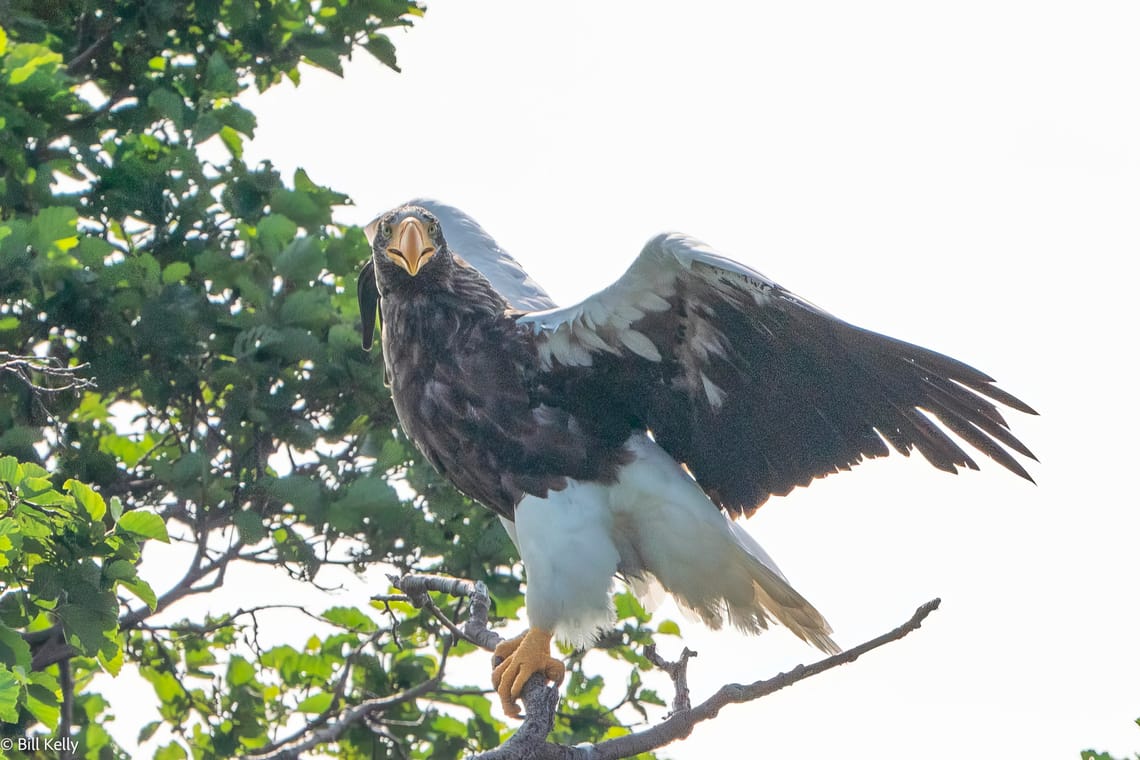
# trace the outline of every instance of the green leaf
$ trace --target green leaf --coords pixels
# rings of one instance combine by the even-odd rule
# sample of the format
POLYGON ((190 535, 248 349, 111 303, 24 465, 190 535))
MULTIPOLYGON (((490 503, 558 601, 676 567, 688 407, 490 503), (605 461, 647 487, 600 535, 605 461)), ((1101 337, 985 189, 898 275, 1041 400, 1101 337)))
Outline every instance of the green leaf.
POLYGON ((679 625, 675 621, 669 620, 664 620, 657 626, 657 632, 661 634, 680 636, 681 632, 679 625))
POLYGON ((191 273, 192 269, 189 263, 181 261, 176 261, 166 266, 162 272, 162 282, 167 285, 176 283, 182 281, 191 273))
POLYGON ((619 621, 631 618, 635 619, 639 623, 647 623, 651 617, 633 594, 628 592, 622 592, 614 595, 614 599, 616 616, 619 621))
POLYGON ((157 596, 150 584, 143 580, 137 578, 131 579, 121 579, 118 584, 127 589, 142 601, 150 610, 154 611, 157 607, 157 596))
POLYGON ((185 760, 189 757, 186 751, 179 742, 172 742, 159 748, 155 753, 154 760, 185 760))
POLYGON ((365 49, 377 60, 395 71, 399 72, 401 68, 397 65, 396 52, 395 47, 387 35, 380 34, 369 39, 365 44, 365 49))
POLYGON ((188 109, 183 97, 168 89, 160 87, 153 90, 147 98, 147 105, 154 110, 162 117, 169 119, 180 129, 184 128, 188 109))
POLYGON ((295 238, 298 230, 297 224, 284 215, 276 213, 272 213, 259 220, 256 226, 257 238, 269 253, 276 254, 283 250, 284 246, 295 238))
POLYGON ((442 734, 461 737, 466 737, 468 733, 467 727, 465 723, 449 715, 439 714, 432 721, 432 728, 442 734))
POLYGON ((5 664, 0 663, 0 721, 11 724, 17 722, 19 715, 17 707, 21 691, 21 687, 16 677, 5 664))
POLYGON ((125 531, 145 538, 156 539, 164 543, 169 543, 169 536, 165 525, 161 517, 154 513, 138 510, 125 513, 118 522, 118 527, 125 531))
POLYGON ((219 136, 225 146, 234 158, 241 159, 244 151, 244 146, 242 137, 233 127, 227 126, 223 126, 219 132, 219 136))
POLYGON ((102 669, 113 676, 118 676, 122 669, 124 661, 124 653, 122 648, 118 648, 113 654, 109 656, 103 652, 99 653, 97 659, 102 669))
POLYGON ((74 499, 56 490, 51 480, 45 477, 25 477, 19 485, 20 497, 25 501, 32 504, 44 506, 61 506, 69 507, 74 504, 74 499))
POLYGON ((210 56, 207 62, 204 89, 208 92, 217 95, 235 95, 241 90, 237 75, 230 67, 221 52, 215 51, 210 56))
POLYGON ((343 70, 340 62, 342 46, 328 43, 318 35, 299 34, 295 38, 295 44, 309 62, 338 76, 343 76, 343 70))
POLYGON ((64 488, 87 513, 93 520, 101 520, 106 512, 106 504, 102 496, 88 485, 73 479, 64 482, 64 488))
POLYGON ((377 624, 359 609, 350 607, 333 607, 322 613, 322 617, 335 625, 351 630, 366 633, 372 633, 379 629, 377 624))
POLYGON ((32 666, 32 655, 31 648, 18 631, 12 629, 5 625, 0 624, 0 663, 10 666, 22 668, 26 671, 30 671, 32 666))
POLYGON ((23 476, 21 468, 17 459, 11 456, 0 457, 0 481, 12 484, 19 482, 23 476))
POLYGON ((110 509, 112 520, 117 523, 123 513, 123 503, 119 496, 112 496, 110 503, 110 509))
POLYGON ((221 123, 248 137, 253 137, 256 126, 256 118, 253 112, 236 103, 232 103, 213 112, 221 123))
POLYGON ((334 694, 330 691, 321 691, 301 701, 295 709, 299 712, 309 714, 318 714, 322 713, 332 705, 334 694))
POLYGON ((300 282, 306 282, 315 279, 323 267, 324 261, 323 250, 320 240, 312 236, 309 236, 295 240, 288 244, 274 262, 274 266, 278 273, 287 279, 300 282))
POLYGON ((295 511, 302 514, 310 514, 320 507, 322 496, 321 485, 317 481, 302 475, 290 475, 272 482, 268 489, 271 496, 293 506, 295 511))
POLYGON ((74 207, 52 206, 41 210, 34 219, 30 229, 31 245, 41 252, 47 252, 53 249, 60 250, 67 250, 78 244, 76 229, 78 214, 74 207))
POLYGON ((60 699, 58 695, 59 685, 55 678, 46 672, 41 671, 30 675, 31 682, 26 686, 24 706, 36 719, 41 725, 53 729, 58 726, 60 714, 60 699))
POLYGON ((256 671, 253 665, 243 658, 239 656, 234 656, 230 661, 226 676, 227 683, 232 687, 236 687, 245 685, 254 682, 256 678, 256 671))
POLYGON ((118 602, 114 595, 108 592, 98 592, 81 595, 73 594, 69 597, 75 601, 60 606, 56 612, 62 622, 68 643, 77 648, 86 655, 93 655, 97 653, 111 653, 117 648, 117 644, 111 637, 117 629, 118 622, 117 615, 119 607, 118 602))
POLYGON ((241 540, 246 544, 254 544, 268 536, 268 532, 264 524, 263 518, 255 512, 249 511, 237 512, 233 517, 233 522, 238 529, 241 540))
POLYGON ((640 701, 659 706, 665 706, 666 702, 658 695, 656 691, 649 689, 643 689, 637 694, 637 699, 640 701))
POLYGON ((158 729, 162 727, 163 723, 160 721, 151 721, 143 726, 140 730, 137 741, 140 745, 144 743, 154 736, 158 729))

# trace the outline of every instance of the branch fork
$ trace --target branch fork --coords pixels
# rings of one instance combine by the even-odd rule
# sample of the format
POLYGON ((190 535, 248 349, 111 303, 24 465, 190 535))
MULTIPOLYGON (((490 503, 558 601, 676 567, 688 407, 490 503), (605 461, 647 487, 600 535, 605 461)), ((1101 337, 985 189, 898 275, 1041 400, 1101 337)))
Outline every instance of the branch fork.
MULTIPOLYGON (((920 606, 906 622, 889 632, 832 656, 750 684, 727 684, 699 705, 692 706, 687 680, 688 663, 697 653, 685 647, 677 661, 666 661, 651 644, 644 655, 671 678, 675 692, 671 712, 664 721, 648 729, 595 744, 571 746, 550 743, 545 740, 553 728, 559 696, 557 688, 548 686, 540 675, 533 676, 526 684, 521 699, 525 709, 525 719, 517 731, 500 747, 473 756, 468 760, 619 760, 655 750, 688 736, 698 723, 714 718, 726 705, 752 701, 838 666, 853 662, 864 654, 913 633, 940 604, 940 599, 935 599, 920 606)), ((487 628, 491 598, 484 583, 460 579, 412 574, 391 578, 394 585, 405 593, 412 604, 427 609, 453 627, 428 595, 429 590, 471 599, 470 616, 462 628, 463 637, 490 652, 503 638, 487 628)))

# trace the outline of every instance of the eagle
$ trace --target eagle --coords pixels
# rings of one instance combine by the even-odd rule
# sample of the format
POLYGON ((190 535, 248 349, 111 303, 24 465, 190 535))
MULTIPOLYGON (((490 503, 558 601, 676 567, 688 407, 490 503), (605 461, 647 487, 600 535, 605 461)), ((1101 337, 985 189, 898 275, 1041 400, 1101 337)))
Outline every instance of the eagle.
POLYGON ((384 368, 400 425, 426 459, 460 491, 499 514, 525 565, 528 630, 496 648, 492 681, 507 715, 518 718, 522 686, 536 673, 558 684, 566 669, 551 653, 552 638, 584 646, 615 619, 610 594, 614 577, 627 580, 640 594, 659 586, 713 629, 729 624, 755 634, 776 621, 825 653, 839 652, 828 622, 789 582, 769 555, 738 523, 770 498, 873 458, 916 450, 939 470, 979 469, 962 442, 1032 483, 1017 456, 1036 458, 1011 432, 997 405, 1037 414, 978 369, 944 355, 846 323, 694 238, 677 233, 654 236, 619 280, 575 305, 560 308, 474 220, 454 207, 421 198, 381 215, 364 228, 373 253, 357 279, 364 349, 371 348, 379 310, 384 368))

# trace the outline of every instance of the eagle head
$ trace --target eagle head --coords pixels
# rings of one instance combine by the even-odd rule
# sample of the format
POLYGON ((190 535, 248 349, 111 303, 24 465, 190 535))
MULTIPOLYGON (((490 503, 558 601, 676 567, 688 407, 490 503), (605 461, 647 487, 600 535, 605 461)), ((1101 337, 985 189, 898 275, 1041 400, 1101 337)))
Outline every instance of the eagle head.
POLYGON ((455 262, 446 244, 439 221, 431 212, 419 206, 405 205, 381 215, 366 226, 364 231, 372 249, 372 256, 363 268, 358 279, 358 298, 364 333, 363 346, 366 350, 371 347, 380 295, 448 292, 455 262))
POLYGON ((439 221, 432 213, 419 206, 404 206, 388 212, 373 220, 365 229, 365 233, 371 243, 377 283, 381 291, 437 284, 445 280, 452 262, 439 221))

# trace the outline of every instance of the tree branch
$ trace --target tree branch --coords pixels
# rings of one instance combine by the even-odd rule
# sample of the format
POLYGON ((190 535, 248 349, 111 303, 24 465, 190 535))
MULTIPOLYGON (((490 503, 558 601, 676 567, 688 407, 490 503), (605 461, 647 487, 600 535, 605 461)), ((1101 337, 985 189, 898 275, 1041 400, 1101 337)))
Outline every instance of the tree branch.
POLYGON ((690 695, 687 680, 687 670, 688 660, 697 656, 697 653, 685 647, 682 652, 679 660, 675 662, 666 661, 656 652, 656 645, 649 645, 645 651, 645 656, 657 667, 667 673, 673 682, 675 693, 673 704, 673 714, 687 711, 691 708, 690 695))
MULTIPOLYGON (((645 730, 592 745, 569 746, 549 743, 545 740, 553 728, 558 700, 558 689, 547 686, 540 675, 533 676, 524 687, 522 697, 526 718, 514 735, 498 748, 474 756, 469 760, 618 760, 658 749, 689 735, 697 724, 713 718, 727 705, 752 701, 835 667, 852 662, 872 650, 899 639, 918 629, 929 614, 939 607, 940 599, 935 599, 919 607, 909 620, 891 631, 838 654, 752 684, 727 684, 702 703, 690 709, 687 682, 687 662, 696 654, 686 648, 677 662, 666 662, 652 649, 645 656, 670 675, 676 690, 672 713, 665 721, 645 730)), ((490 597, 484 584, 461 579, 409 574, 391 580, 417 607, 436 608, 427 592, 433 591, 471 598, 471 614, 463 629, 464 637, 490 652, 503 639, 487 628, 490 597)))
MULTIPOLYGON (((553 728, 559 699, 558 689, 546 685, 541 675, 535 675, 526 683, 521 698, 527 715, 518 729, 504 744, 492 750, 471 756, 468 760, 619 760, 655 750, 690 735, 696 724, 715 718, 726 705, 753 701, 838 666, 853 662, 868 652, 915 632, 941 602, 937 598, 919 607, 909 620, 892 630, 838 654, 750 684, 727 684, 701 703, 691 708, 686 672, 689 660, 697 655, 686 647, 677 662, 665 661, 652 646, 645 651, 646 657, 670 676, 676 691, 671 714, 661 723, 641 731, 590 745, 567 746, 546 741, 553 728)), ((455 636, 459 636, 491 652, 503 638, 488 628, 490 596, 484 583, 439 576, 406 574, 401 577, 390 576, 394 586, 404 592, 401 597, 377 597, 382 599, 405 598, 415 606, 429 610, 455 636), (470 599, 469 618, 461 627, 447 617, 429 595, 432 591, 470 599)), ((364 721, 396 705, 422 697, 428 697, 441 685, 450 639, 445 637, 445 650, 435 677, 395 695, 366 701, 342 711, 334 721, 326 714, 323 726, 310 724, 302 738, 295 733, 289 741, 258 752, 258 760, 291 760, 320 745, 338 740, 355 722, 364 721)))
POLYGON ((383 712, 395 706, 408 702, 431 693, 442 680, 450 646, 446 644, 435 676, 417 685, 389 697, 370 699, 343 711, 335 722, 328 723, 324 728, 309 731, 306 738, 277 747, 274 751, 254 756, 259 760, 293 760, 305 756, 308 751, 318 746, 336 741, 357 722, 363 721, 375 714, 383 712))
POLYGON ((209 592, 222 586, 228 563, 239 555, 243 546, 240 541, 236 541, 224 552, 208 562, 204 539, 199 542, 199 549, 189 569, 180 581, 157 599, 156 607, 152 610, 145 606, 128 612, 120 617, 119 624, 121 630, 132 629, 151 616, 161 612, 174 603, 186 596, 209 592), (194 585, 212 573, 216 573, 215 578, 210 582, 200 585, 194 585))
POLYGON ((808 665, 802 665, 769 679, 756 681, 750 684, 726 684, 711 697, 690 710, 675 713, 658 725, 640 732, 606 741, 588 748, 576 747, 573 755, 534 755, 535 759, 548 758, 583 760, 618 760, 660 748, 676 740, 687 737, 698 723, 715 718, 721 709, 730 704, 752 701, 835 667, 852 662, 872 650, 902 638, 919 628, 926 617, 941 604, 937 598, 919 607, 909 620, 891 631, 843 652, 808 665))
POLYGON ((8 372, 16 376, 30 389, 39 393, 56 393, 66 391, 74 391, 96 387, 92 381, 79 375, 80 371, 88 368, 87 363, 68 367, 62 366, 56 359, 25 355, 17 355, 6 352, 0 352, 0 372, 8 372), (52 382, 45 385, 36 381, 36 374, 52 382))

